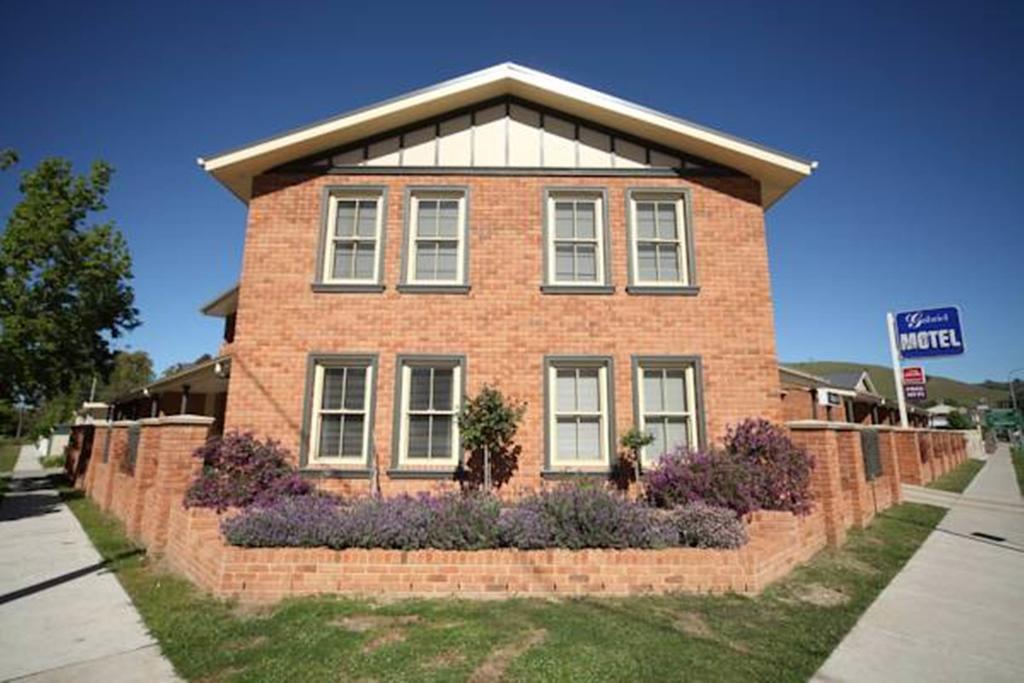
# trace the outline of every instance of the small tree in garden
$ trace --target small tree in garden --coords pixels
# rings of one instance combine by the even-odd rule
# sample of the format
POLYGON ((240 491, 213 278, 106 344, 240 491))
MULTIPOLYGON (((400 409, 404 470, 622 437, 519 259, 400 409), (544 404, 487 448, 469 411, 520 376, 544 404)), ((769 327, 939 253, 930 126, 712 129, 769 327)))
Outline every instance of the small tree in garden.
POLYGON ((643 448, 653 443, 654 439, 653 435, 636 427, 632 427, 620 437, 620 445, 627 450, 627 451, 635 482, 641 483, 640 469, 641 457, 641 452, 643 448))
POLYGON ((506 397, 495 387, 485 384, 476 396, 466 398, 458 419, 463 448, 471 452, 464 469, 463 484, 473 488, 481 487, 489 492, 494 484, 499 487, 507 483, 518 467, 518 458, 522 447, 514 443, 514 438, 526 409, 526 404, 506 397))

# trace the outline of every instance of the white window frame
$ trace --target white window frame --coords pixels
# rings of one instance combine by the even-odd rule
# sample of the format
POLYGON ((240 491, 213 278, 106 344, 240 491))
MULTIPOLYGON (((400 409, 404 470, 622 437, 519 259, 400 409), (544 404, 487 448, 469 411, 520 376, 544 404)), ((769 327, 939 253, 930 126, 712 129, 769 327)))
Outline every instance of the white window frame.
POLYGON ((604 192, 592 190, 548 190, 545 197, 546 273, 546 284, 560 287, 575 287, 584 288, 603 287, 608 285, 606 231, 605 219, 606 197, 604 192), (574 238, 568 239, 556 238, 556 203, 565 201, 580 202, 593 202, 595 211, 595 237, 592 241, 596 243, 595 256, 596 279, 592 281, 566 280, 557 280, 556 243, 563 242, 592 242, 588 240, 574 238))
POLYGON ((611 461, 610 456, 612 445, 610 441, 612 412, 609 374, 611 365, 607 360, 587 360, 582 359, 550 360, 547 365, 547 400, 548 466, 554 470, 594 469, 607 470, 611 461), (558 418, 563 417, 598 417, 600 451, 598 457, 592 460, 560 460, 558 450, 558 418), (559 370, 598 370, 598 408, 597 412, 559 411, 558 406, 557 376, 559 370))
MULTIPOLYGON (((632 284, 644 287, 672 287, 689 286, 691 282, 690 272, 689 235, 690 226, 686 222, 686 205, 687 197, 683 193, 667 192, 636 191, 630 193, 629 199, 630 237, 630 261, 632 277, 632 284), (679 278, 675 280, 641 280, 638 255, 640 242, 658 244, 675 243, 679 260, 679 278), (675 240, 668 240, 657 237, 641 239, 639 233, 639 226, 637 218, 637 204, 642 203, 653 203, 657 205, 670 202, 674 204, 676 218, 677 234, 675 240)), ((655 220, 657 221, 658 211, 655 207, 655 220)))
POLYGON ((461 460, 462 450, 458 422, 458 415, 461 409, 463 372, 462 363, 455 359, 422 361, 414 360, 403 360, 399 366, 400 378, 400 414, 397 463, 400 468, 417 469, 452 468, 457 466, 461 460), (410 458, 408 452, 409 444, 410 418, 411 414, 422 415, 451 415, 451 453, 449 458, 410 458), (453 370, 452 381, 452 407, 451 411, 431 410, 422 410, 410 411, 411 381, 413 368, 448 369, 453 370))
MULTIPOLYGON (((636 393, 637 409, 637 425, 640 431, 647 433, 647 415, 662 418, 685 418, 687 427, 688 448, 695 449, 699 447, 699 408, 697 400, 697 371, 695 362, 666 360, 642 360, 636 364, 636 371, 634 379, 634 389, 636 393), (686 410, 680 411, 662 411, 653 414, 645 408, 644 375, 645 371, 683 371, 686 410)), ((641 464, 646 467, 654 465, 663 454, 653 454, 649 453, 650 446, 645 446, 641 451, 641 464)))
POLYGON ((466 281, 467 217, 468 208, 467 193, 464 189, 414 189, 410 191, 408 204, 409 212, 407 230, 406 263, 405 284, 417 286, 464 286, 466 281), (423 200, 440 201, 455 199, 458 203, 458 220, 455 239, 457 243, 456 258, 456 278, 451 280, 421 279, 416 278, 416 259, 417 245, 420 240, 429 242, 444 241, 452 241, 447 238, 443 240, 437 237, 418 238, 419 202, 423 200))
MULTIPOLYGON (((385 205, 383 191, 339 191, 330 193, 327 215, 327 223, 324 236, 323 262, 321 281, 325 284, 358 285, 379 284, 381 277, 381 255, 385 205), (333 278, 334 256, 339 242, 351 242, 357 244, 362 241, 374 241, 373 266, 373 278, 333 278), (336 225, 338 206, 340 201, 371 201, 376 202, 376 224, 373 238, 359 237, 357 233, 350 237, 336 238, 336 225)), ((355 219, 358 226, 358 212, 355 219)))
MULTIPOLYGON (((315 466, 333 465, 350 466, 364 466, 370 457, 369 448, 372 426, 372 406, 375 368, 373 363, 356 361, 340 361, 338 362, 317 362, 314 367, 313 391, 310 418, 310 433, 308 447, 308 464, 315 466), (325 456, 320 453, 320 435, 324 415, 361 415, 363 419, 363 431, 361 453, 358 457, 339 457, 325 456), (342 407, 338 409, 322 409, 325 372, 332 369, 342 369, 346 371, 361 370, 365 372, 364 383, 364 401, 361 409, 344 408, 344 392, 342 400, 342 407)), ((343 429, 338 438, 343 441, 344 434, 343 429)))

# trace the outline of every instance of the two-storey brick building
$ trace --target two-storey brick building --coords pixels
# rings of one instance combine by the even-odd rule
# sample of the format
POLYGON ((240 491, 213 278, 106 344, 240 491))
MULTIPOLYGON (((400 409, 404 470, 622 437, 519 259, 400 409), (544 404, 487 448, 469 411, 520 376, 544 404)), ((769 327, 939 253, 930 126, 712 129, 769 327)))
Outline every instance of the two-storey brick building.
POLYGON ((453 478, 463 457, 456 418, 462 397, 489 383, 529 404, 518 437, 522 450, 512 488, 538 485, 542 478, 608 473, 618 458, 618 435, 635 424, 656 436, 643 455, 647 463, 676 444, 696 445, 719 438, 728 424, 749 416, 782 417, 764 217, 765 211, 815 168, 811 163, 515 64, 503 64, 200 161, 203 168, 249 206, 239 286, 207 305, 206 312, 227 318, 222 357, 208 363, 228 389, 223 425, 279 439, 296 454, 300 468, 323 477, 325 487, 358 492, 376 475, 384 492, 422 489, 453 478))

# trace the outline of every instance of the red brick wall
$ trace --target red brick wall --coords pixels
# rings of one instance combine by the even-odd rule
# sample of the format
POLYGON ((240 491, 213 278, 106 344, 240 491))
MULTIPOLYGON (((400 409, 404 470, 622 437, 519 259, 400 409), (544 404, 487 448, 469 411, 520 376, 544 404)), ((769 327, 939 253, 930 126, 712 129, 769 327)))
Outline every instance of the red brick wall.
MULTIPOLYGON (((472 393, 484 382, 497 383, 507 393, 527 401, 529 408, 518 438, 523 450, 513 488, 538 485, 544 454, 542 365, 545 354, 611 355, 614 359, 615 414, 618 434, 633 424, 631 354, 700 355, 703 361, 707 434, 718 439, 728 424, 752 415, 778 420, 782 417, 763 213, 754 181, 732 178, 697 182, 679 179, 585 177, 375 176, 257 177, 249 213, 225 428, 241 428, 278 439, 297 455, 309 352, 370 352, 380 354, 374 438, 381 472, 390 466, 396 353, 466 354, 468 391, 472 393), (626 189, 639 186, 691 189, 696 269, 701 292, 696 297, 627 295, 626 189), (607 187, 613 295, 544 295, 538 290, 542 282, 542 191, 547 186, 607 187), (404 188, 409 185, 469 185, 469 295, 399 293, 404 188), (383 294, 312 293, 325 184, 388 185, 383 294)), ((434 486, 423 482, 391 482, 383 475, 384 493, 434 486)), ((365 492, 367 482, 333 482, 334 486, 365 492)))

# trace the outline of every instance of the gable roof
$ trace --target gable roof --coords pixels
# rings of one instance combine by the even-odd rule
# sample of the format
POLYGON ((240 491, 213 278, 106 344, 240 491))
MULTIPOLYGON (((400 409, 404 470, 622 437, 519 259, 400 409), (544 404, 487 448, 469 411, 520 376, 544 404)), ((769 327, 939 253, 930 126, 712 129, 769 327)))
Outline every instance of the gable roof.
POLYGON ((252 177, 279 165, 435 116, 451 110, 505 95, 513 95, 650 140, 743 172, 761 182, 763 205, 770 206, 815 169, 818 163, 800 158, 531 69, 508 62, 402 95, 238 148, 199 159, 199 165, 245 202, 249 200, 252 177))
POLYGON ((823 375, 828 381, 838 388, 875 395, 879 395, 870 377, 866 370, 831 373, 823 375))

